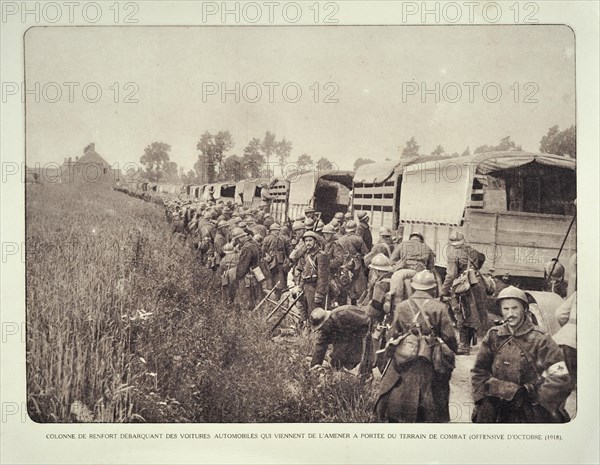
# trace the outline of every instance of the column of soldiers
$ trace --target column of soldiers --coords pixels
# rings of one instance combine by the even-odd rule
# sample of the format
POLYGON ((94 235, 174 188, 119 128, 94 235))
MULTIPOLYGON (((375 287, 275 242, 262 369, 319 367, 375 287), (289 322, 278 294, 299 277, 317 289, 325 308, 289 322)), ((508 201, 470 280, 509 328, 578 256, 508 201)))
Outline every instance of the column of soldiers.
POLYGON ((473 372, 473 392, 478 405, 472 421, 564 421, 564 410, 558 413, 554 399, 563 399, 566 387, 575 385, 568 377, 562 352, 550 337, 539 335, 531 327, 527 299, 518 288, 508 287, 498 294, 496 315, 503 317, 502 324, 494 327, 488 312, 487 298, 497 292, 494 281, 480 272, 486 257, 467 243, 461 232, 453 231, 449 237, 448 267, 443 280, 435 267, 435 255, 420 232, 412 232, 407 241, 399 241, 386 226, 378 229, 378 241, 374 244, 367 213, 337 213, 328 224, 324 224, 319 213, 310 208, 289 224, 277 224, 267 208, 247 209, 228 202, 192 204, 182 200, 165 201, 166 215, 175 233, 197 250, 200 264, 213 271, 225 302, 251 311, 270 289, 279 300, 285 292, 301 297, 297 305, 305 330, 313 332, 316 341, 310 369, 318 369, 325 359, 329 345, 334 345, 329 359, 332 366, 350 370, 360 365, 361 373, 368 377, 375 366, 383 375, 377 407, 378 418, 385 421, 449 421, 448 406, 450 376, 454 367, 454 355, 468 355, 478 336, 484 339, 473 372), (515 337, 532 332, 526 339, 529 343, 521 351, 535 360, 530 367, 520 365, 524 379, 531 381, 524 387, 512 381, 495 381, 510 376, 496 371, 494 357, 506 361, 522 352, 502 354, 498 346, 504 337, 515 337), (551 383, 541 380, 541 374, 533 371, 533 366, 552 371, 551 383), (413 336, 422 342, 411 356, 406 347, 413 336), (537 351, 540 345, 551 348, 545 361, 537 351), (548 411, 538 409, 538 402, 545 402, 548 411))

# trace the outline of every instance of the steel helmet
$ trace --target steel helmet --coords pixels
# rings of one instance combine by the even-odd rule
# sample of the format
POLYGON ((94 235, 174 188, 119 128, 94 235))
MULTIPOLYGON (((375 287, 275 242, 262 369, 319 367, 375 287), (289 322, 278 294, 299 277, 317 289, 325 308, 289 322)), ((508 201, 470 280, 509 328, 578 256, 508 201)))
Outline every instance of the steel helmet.
POLYGON ((244 219, 246 223, 246 224, 251 225, 256 224, 256 220, 253 215, 246 215, 244 219))
POLYGON ((230 243, 226 243, 223 247, 223 252, 226 254, 230 254, 234 252, 234 248, 232 244, 230 243))
POLYGON ((282 226, 280 232, 280 234, 285 235, 289 235, 290 231, 288 226, 282 226))
POLYGON ((433 289, 437 287, 437 282, 434 275, 431 271, 427 270, 422 270, 414 275, 411 281, 411 287, 416 290, 428 290, 433 289))
POLYGON ((496 299, 496 304, 499 305, 502 300, 507 299, 515 299, 520 300, 524 304, 524 308, 527 310, 529 306, 529 302, 528 301, 527 296, 524 291, 514 286, 509 286, 501 291, 498 295, 496 299))
POLYGON ((361 222, 367 222, 369 221, 369 217, 367 213, 365 212, 359 212, 357 215, 358 220, 361 222))
POLYGON ((275 220, 271 217, 265 217, 263 221, 263 226, 267 227, 265 228, 270 228, 271 225, 275 223, 275 220))
POLYGON ((307 238, 312 238, 316 241, 318 241, 319 236, 314 232, 312 231, 308 231, 304 233, 302 237, 302 240, 304 240, 307 238))
POLYGON ((449 238, 449 242, 453 245, 462 245, 464 242, 464 235, 457 231, 455 230, 450 234, 449 238))
POLYGON ((424 238, 422 234, 420 232, 414 231, 416 232, 411 232, 409 236, 409 239, 413 238, 411 237, 416 237, 420 238, 421 242, 424 242, 424 238))
POLYGON ((304 222, 306 229, 313 229, 313 228, 315 224, 314 220, 307 218, 304 222))
POLYGON ((349 220, 346 225, 345 228, 347 232, 349 232, 356 231, 357 227, 356 223, 354 222, 355 221, 349 220))
POLYGON ((544 269, 544 273, 546 277, 560 279, 564 278, 565 272, 565 268, 557 259, 553 259, 545 264, 544 269), (552 274, 550 277, 550 272, 552 274))
POLYGON ((392 265, 390 260, 387 256, 382 253, 378 253, 372 260, 368 268, 381 271, 392 271, 392 265))
POLYGON ((334 219, 340 220, 340 223, 344 218, 344 214, 342 212, 338 212, 334 214, 334 219))
POLYGON ((306 228, 304 223, 301 221, 295 221, 292 226, 292 230, 294 231, 301 230, 306 228))
POLYGON ((210 211, 208 210, 204 212, 203 217, 204 219, 208 220, 212 219, 212 216, 210 211))
POLYGON ((273 223, 272 225, 271 223, 269 230, 272 231, 280 231, 281 229, 281 228, 278 223, 273 223))
POLYGON ((392 235, 391 231, 388 227, 384 226, 381 226, 379 230, 379 236, 382 237, 391 237, 392 235))
POLYGON ((323 221, 319 220, 318 219, 315 229, 316 232, 322 232, 325 225, 324 225, 323 221))
POLYGON ((346 220, 350 220, 353 219, 353 214, 349 212, 347 212, 344 216, 344 217, 346 220))
POLYGON ((336 231, 339 229, 340 225, 340 220, 335 218, 329 223, 336 231))
POLYGON ((240 227, 234 227, 231 233, 232 240, 238 239, 247 235, 247 233, 240 227))
POLYGON ((322 231, 324 235, 325 234, 334 234, 335 232, 335 228, 330 224, 328 224, 324 226, 322 231))
POLYGON ((317 307, 311 312, 310 317, 310 322, 312 330, 315 331, 319 330, 329 318, 332 312, 319 307, 317 307))
POLYGON ((228 227, 228 225, 227 221, 223 220, 222 220, 218 222, 217 229, 221 229, 225 227, 228 227))

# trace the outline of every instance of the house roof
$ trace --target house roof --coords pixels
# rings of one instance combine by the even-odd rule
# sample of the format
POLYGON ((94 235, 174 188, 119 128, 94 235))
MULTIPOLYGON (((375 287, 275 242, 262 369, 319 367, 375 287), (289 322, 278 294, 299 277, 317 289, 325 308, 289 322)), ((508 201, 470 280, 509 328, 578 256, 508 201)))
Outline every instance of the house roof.
POLYGON ((91 164, 96 164, 100 165, 104 168, 112 168, 94 149, 88 149, 82 157, 77 160, 74 164, 76 165, 91 164))

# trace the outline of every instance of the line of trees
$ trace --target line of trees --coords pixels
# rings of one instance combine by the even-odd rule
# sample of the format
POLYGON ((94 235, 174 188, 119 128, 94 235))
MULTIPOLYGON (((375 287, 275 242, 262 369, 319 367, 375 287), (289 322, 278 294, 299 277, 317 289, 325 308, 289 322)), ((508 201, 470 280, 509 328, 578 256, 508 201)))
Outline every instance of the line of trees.
MULTIPOLYGON (((210 183, 218 181, 236 181, 246 178, 271 177, 278 174, 289 174, 290 159, 293 147, 292 142, 284 137, 278 140, 275 133, 267 130, 263 138, 253 137, 244 148, 241 155, 230 153, 236 145, 229 130, 223 130, 213 134, 205 130, 196 145, 197 157, 194 168, 185 173, 183 167, 178 170, 177 163, 170 159, 171 146, 163 142, 153 142, 146 147, 140 161, 144 168, 142 177, 153 182, 183 183, 188 184, 210 183)), ((574 125, 561 131, 558 125, 553 125, 541 139, 539 152, 576 158, 576 129, 574 125)), ((470 146, 459 155, 456 151, 448 155, 442 145, 438 145, 429 155, 421 154, 419 145, 414 136, 410 138, 402 149, 401 158, 408 158, 420 156, 443 157, 471 156, 470 146)), ((292 171, 302 171, 313 169, 321 171, 334 169, 335 165, 325 157, 319 157, 315 163, 307 153, 301 153, 294 163, 292 171)), ((475 148, 473 154, 495 151, 520 151, 523 147, 513 141, 509 135, 500 139, 499 144, 484 144, 475 148)), ((352 169, 357 170, 360 166, 376 162, 368 158, 357 158, 352 169)))

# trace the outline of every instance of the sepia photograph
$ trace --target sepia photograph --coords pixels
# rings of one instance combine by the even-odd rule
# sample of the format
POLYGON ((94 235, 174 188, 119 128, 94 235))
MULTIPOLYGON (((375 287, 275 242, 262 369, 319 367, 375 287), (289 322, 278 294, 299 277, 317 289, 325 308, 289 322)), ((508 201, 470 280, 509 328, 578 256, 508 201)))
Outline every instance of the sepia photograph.
MULTIPOLYGON (((575 32, 562 24, 492 25, 424 25, 140 26, 30 27, 23 36, 24 82, 3 83, 3 94, 24 102, 25 156, 26 408, 35 423, 569 423, 582 406, 577 403, 577 145, 575 32)), ((322 16, 337 14, 321 6, 322 16)))

